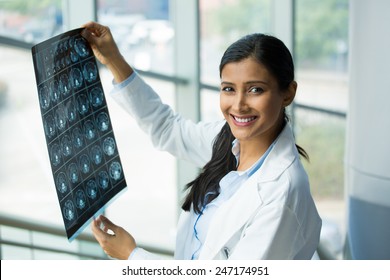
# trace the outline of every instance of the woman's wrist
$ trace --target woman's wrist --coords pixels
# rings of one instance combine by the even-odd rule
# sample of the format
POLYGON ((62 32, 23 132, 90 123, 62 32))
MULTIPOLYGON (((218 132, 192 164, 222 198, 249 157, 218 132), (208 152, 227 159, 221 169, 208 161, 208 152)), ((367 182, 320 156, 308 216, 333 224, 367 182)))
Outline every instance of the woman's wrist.
POLYGON ((119 55, 112 57, 108 62, 107 60, 106 66, 110 71, 111 72, 116 83, 120 83, 125 80, 133 73, 133 69, 131 67, 126 61, 121 54, 117 54, 119 55))

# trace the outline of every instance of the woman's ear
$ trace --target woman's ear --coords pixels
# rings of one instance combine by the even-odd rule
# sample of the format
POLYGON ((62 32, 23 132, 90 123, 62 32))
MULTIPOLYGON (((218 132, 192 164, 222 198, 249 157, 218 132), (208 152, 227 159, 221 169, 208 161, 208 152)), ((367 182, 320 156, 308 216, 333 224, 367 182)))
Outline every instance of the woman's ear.
POLYGON ((284 92, 283 105, 285 107, 286 107, 292 103, 295 97, 296 92, 297 88, 297 83, 296 81, 292 81, 289 86, 287 90, 284 92))

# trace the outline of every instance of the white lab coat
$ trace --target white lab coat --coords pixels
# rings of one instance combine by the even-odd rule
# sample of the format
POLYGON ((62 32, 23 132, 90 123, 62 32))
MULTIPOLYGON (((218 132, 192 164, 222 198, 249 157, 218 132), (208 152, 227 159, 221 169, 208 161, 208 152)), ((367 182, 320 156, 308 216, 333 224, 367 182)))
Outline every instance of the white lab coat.
MULTIPOLYGON (((321 227, 321 221, 310 192, 308 178, 300 161, 290 125, 286 125, 277 140, 274 147, 259 170, 252 175, 229 200, 219 207, 211 221, 205 242, 200 252, 199 259, 311 259, 318 245, 321 227)), ((162 104, 158 95, 137 75, 132 82, 122 90, 113 93, 114 99, 133 116, 139 125, 151 138, 154 145, 158 148, 169 152, 178 157, 189 161, 201 167, 211 158, 212 144, 215 137, 225 122, 205 123, 196 124, 175 114, 169 106, 162 104)), ((193 234, 190 213, 183 211, 178 221, 175 255, 175 259, 183 259, 185 244, 193 234)), ((131 255, 132 259, 153 259, 155 256, 139 248, 131 255)))

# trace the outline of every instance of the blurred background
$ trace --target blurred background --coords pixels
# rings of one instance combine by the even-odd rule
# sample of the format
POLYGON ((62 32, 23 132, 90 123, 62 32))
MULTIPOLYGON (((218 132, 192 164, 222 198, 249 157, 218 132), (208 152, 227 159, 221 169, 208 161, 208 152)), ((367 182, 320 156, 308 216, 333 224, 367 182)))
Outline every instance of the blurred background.
MULTIPOLYGON (((209 121, 222 119, 219 109, 219 80, 218 65, 223 52, 233 41, 248 33, 259 32, 276 35, 285 42, 294 56, 298 86, 297 96, 289 111, 293 124, 298 144, 305 148, 310 157, 310 162, 304 161, 311 183, 311 190, 324 223, 321 235, 321 258, 343 258, 347 224, 346 217, 345 177, 346 119, 348 112, 349 71, 348 67, 350 0, 189 0, 91 0, 85 1, 63 0, 0 1, 0 213, 1 259, 62 259, 105 258, 104 254, 93 240, 88 229, 71 244, 66 239, 50 167, 41 119, 31 55, 31 46, 90 20, 96 20, 110 27, 122 53, 127 59, 161 96, 164 101, 186 116, 196 121, 202 120, 209 121)), ((174 250, 176 226, 184 186, 198 171, 195 167, 176 160, 167 153, 155 150, 131 118, 108 97, 112 87, 111 75, 101 66, 100 73, 129 189, 107 209, 106 213, 112 220, 132 233, 141 245, 170 259, 174 250), (149 170, 157 171, 154 176, 150 176, 149 170)))

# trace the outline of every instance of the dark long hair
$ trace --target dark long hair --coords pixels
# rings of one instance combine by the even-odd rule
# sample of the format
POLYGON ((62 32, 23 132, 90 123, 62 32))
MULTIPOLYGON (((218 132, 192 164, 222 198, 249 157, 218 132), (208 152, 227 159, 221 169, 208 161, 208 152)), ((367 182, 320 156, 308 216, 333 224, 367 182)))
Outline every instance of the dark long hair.
MULTIPOLYGON (((256 33, 245 36, 229 46, 223 55, 219 68, 220 76, 225 65, 232 62, 238 62, 250 57, 254 59, 266 67, 269 72, 276 78, 280 91, 287 90, 290 85, 294 80, 294 66, 291 54, 282 41, 272 36, 263 34, 256 33)), ((203 207, 216 198, 219 194, 219 182, 225 175, 231 171, 236 170, 236 160, 231 151, 232 143, 235 138, 232 133, 228 124, 226 122, 216 137, 213 146, 211 159, 203 168, 197 178, 187 184, 189 191, 182 206, 182 210, 189 211, 192 204, 194 209, 195 213, 200 213, 203 207)), ((299 153, 308 160, 308 156, 304 149, 296 145, 299 153)), ((284 111, 284 122, 288 123, 288 117, 284 111)))

